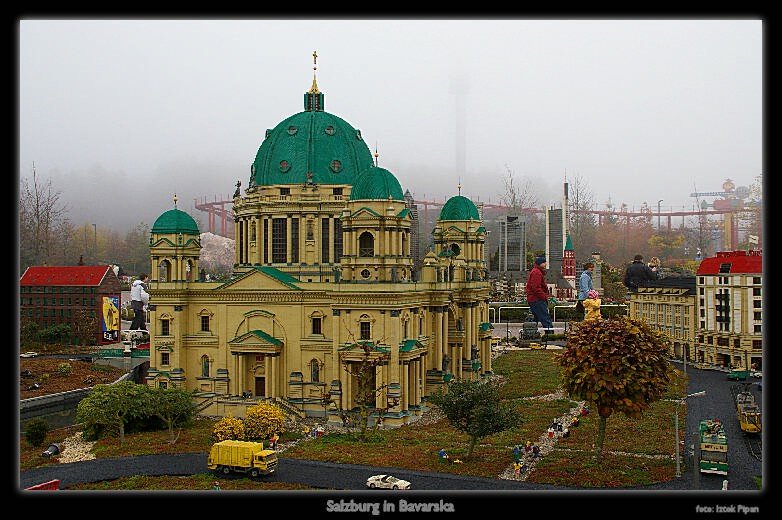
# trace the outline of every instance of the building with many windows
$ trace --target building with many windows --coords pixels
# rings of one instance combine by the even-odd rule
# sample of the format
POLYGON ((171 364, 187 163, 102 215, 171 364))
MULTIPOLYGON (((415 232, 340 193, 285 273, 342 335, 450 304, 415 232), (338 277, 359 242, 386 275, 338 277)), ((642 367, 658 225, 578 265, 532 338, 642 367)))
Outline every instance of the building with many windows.
POLYGON ((718 252, 715 257, 705 258, 701 263, 697 273, 697 334, 695 340, 696 361, 720 365, 746 368, 755 365, 759 370, 762 365, 763 344, 762 337, 763 303, 762 292, 762 250, 718 252))
POLYGON ((26 269, 20 280, 20 324, 35 322, 41 330, 61 325, 68 325, 71 329, 65 343, 75 345, 96 345, 119 342, 121 295, 121 285, 113 266, 31 266, 26 269))
POLYGON ((762 325, 763 314, 762 295, 762 251, 719 252, 713 257, 703 259, 695 276, 665 278, 651 282, 631 293, 629 301, 629 316, 646 321, 655 328, 666 333, 671 341, 671 355, 679 360, 685 357, 690 361, 720 367, 754 367, 761 370, 763 354, 762 325))
POLYGON ((237 397, 243 395, 275 400, 310 416, 328 417, 328 422, 340 423, 339 410, 356 410, 359 403, 359 384, 351 372, 367 355, 379 362, 371 375, 375 415, 386 426, 402 425, 421 412, 423 399, 450 378, 481 378, 491 373, 491 334, 488 316, 489 284, 487 280, 484 245, 486 234, 474 202, 460 195, 452 196, 443 206, 431 234, 433 248, 422 257, 420 270, 416 270, 413 254, 414 219, 397 178, 374 161, 360 131, 324 109, 324 98, 314 78, 311 90, 304 95, 304 110, 287 118, 266 132, 252 164, 246 190, 237 189, 234 198, 236 248, 233 274, 228 281, 206 281, 197 276, 200 245, 197 226, 189 215, 175 208, 162 214, 151 228, 150 315, 151 351, 147 384, 153 387, 175 386, 197 391, 205 414, 243 416, 237 397))

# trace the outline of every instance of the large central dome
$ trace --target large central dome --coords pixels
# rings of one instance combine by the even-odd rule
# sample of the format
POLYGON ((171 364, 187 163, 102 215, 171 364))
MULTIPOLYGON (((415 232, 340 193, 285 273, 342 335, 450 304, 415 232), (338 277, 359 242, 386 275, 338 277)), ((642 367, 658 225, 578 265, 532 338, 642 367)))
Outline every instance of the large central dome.
POLYGON ((316 90, 305 93, 305 111, 293 115, 284 120, 273 129, 268 130, 251 167, 250 186, 263 186, 307 183, 352 185, 360 173, 373 165, 371 152, 362 137, 361 132, 339 117, 322 110, 323 94, 316 90))

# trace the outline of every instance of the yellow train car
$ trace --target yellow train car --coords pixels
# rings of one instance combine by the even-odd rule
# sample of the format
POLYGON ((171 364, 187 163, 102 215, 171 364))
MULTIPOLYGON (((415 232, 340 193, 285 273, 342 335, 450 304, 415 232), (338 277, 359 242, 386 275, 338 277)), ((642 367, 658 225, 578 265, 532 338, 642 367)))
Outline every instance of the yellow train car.
POLYGON ((757 403, 753 394, 749 391, 743 391, 736 394, 737 417, 742 431, 746 433, 760 433, 762 429, 762 413, 757 403))

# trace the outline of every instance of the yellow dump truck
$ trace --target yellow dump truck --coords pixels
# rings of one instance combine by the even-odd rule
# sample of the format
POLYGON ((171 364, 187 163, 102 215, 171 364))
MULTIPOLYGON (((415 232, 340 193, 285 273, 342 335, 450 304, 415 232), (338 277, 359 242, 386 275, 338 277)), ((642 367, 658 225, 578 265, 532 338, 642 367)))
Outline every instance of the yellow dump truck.
POLYGON ((211 448, 207 463, 208 469, 226 474, 233 472, 248 473, 253 477, 273 473, 278 465, 278 457, 274 450, 264 448, 263 443, 246 441, 226 440, 214 444, 211 448))

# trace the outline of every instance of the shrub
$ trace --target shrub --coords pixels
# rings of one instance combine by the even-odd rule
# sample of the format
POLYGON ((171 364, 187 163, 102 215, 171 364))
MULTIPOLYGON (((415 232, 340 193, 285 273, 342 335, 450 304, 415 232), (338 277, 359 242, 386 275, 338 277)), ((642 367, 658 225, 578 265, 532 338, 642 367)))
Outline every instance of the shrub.
POLYGON ((27 423, 25 433, 25 437, 28 443, 34 446, 41 446, 44 442, 49 430, 49 425, 43 418, 34 418, 27 423))
POLYGON ((62 362, 64 363, 59 363, 57 366, 57 371, 59 375, 63 377, 67 377, 71 375, 72 371, 72 366, 71 364, 67 362, 62 362))
POLYGON ((216 441, 231 440, 243 440, 245 435, 244 422, 240 419, 228 416, 219 420, 216 424, 213 430, 213 436, 216 441))
POLYGON ((246 418, 244 422, 244 431, 245 437, 249 440, 267 439, 276 433, 282 433, 284 424, 287 417, 284 411, 278 406, 272 403, 264 402, 260 402, 248 409, 246 418))

